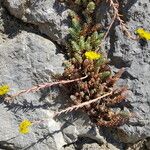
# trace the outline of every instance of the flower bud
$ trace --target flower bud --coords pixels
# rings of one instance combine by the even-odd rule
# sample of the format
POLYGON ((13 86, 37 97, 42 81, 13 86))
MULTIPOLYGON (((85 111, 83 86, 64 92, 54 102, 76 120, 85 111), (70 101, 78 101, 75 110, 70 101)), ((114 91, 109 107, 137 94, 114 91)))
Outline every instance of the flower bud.
POLYGON ((96 7, 94 2, 89 2, 87 6, 87 12, 92 13, 93 13, 94 9, 95 11, 95 7, 96 7))

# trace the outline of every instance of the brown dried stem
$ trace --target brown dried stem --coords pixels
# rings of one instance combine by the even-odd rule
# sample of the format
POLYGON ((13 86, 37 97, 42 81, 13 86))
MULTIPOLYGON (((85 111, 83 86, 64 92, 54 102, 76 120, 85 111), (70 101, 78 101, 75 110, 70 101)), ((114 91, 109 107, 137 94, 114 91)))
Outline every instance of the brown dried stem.
MULTIPOLYGON (((128 28, 124 21, 120 18, 121 14, 120 16, 118 8, 119 8, 119 4, 118 0, 115 1, 117 2, 112 1, 114 0, 109 0, 111 8, 112 7, 114 11, 114 16, 117 16, 115 18, 118 19, 120 25, 122 29, 130 39, 136 40, 136 38, 134 38, 128 30, 128 28)), ((112 21, 114 22, 114 21, 114 17, 112 21)))
POLYGON ((17 97, 23 94, 27 94, 31 92, 36 92, 42 89, 56 85, 61 84, 65 84, 78 81, 82 80, 86 78, 87 78, 87 74, 86 76, 79 78, 71 80, 64 80, 56 82, 54 82, 48 83, 50 82, 46 83, 40 84, 32 87, 28 89, 22 90, 17 93, 12 95, 5 98, 6 101, 8 101, 17 97))
POLYGON ((112 91, 110 92, 105 94, 99 97, 89 101, 81 103, 82 104, 75 105, 67 108, 59 112, 56 112, 54 116, 55 118, 55 116, 59 116, 60 114, 69 112, 73 110, 76 110, 83 107, 95 102, 96 102, 101 99, 106 97, 112 94, 113 92, 112 91))
MULTIPOLYGON (((100 47, 102 46, 103 42, 103 40, 104 42, 109 33, 111 28, 112 28, 113 25, 116 19, 118 19, 120 25, 122 30, 124 31, 128 38, 132 39, 133 40, 137 40, 137 38, 133 37, 129 31, 128 32, 128 28, 124 21, 119 17, 123 15, 120 15, 119 13, 119 9, 118 11, 119 6, 119 2, 116 0, 116 2, 115 2, 112 0, 108 0, 110 4, 111 8, 112 7, 114 11, 114 15, 110 24, 107 30, 107 31, 104 36, 102 40, 102 42, 101 42, 99 47, 100 47)), ((96 50, 97 52, 99 48, 96 50)))

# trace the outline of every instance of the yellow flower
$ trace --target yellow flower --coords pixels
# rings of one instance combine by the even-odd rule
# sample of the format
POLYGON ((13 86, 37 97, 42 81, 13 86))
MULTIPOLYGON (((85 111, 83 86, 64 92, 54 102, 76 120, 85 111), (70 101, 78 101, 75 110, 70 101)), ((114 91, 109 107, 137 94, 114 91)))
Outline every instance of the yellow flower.
POLYGON ((29 133, 29 128, 32 124, 29 120, 25 120, 21 122, 19 126, 19 131, 20 133, 25 134, 29 133))
POLYGON ((9 86, 7 85, 4 85, 0 86, 0 96, 5 95, 8 91, 9 93, 9 86))
POLYGON ((101 56, 101 54, 99 54, 93 51, 89 51, 85 53, 86 58, 90 60, 96 60, 100 58, 101 56))
POLYGON ((139 36, 141 39, 150 40, 150 32, 146 31, 142 28, 140 28, 136 30, 136 32, 139 36))

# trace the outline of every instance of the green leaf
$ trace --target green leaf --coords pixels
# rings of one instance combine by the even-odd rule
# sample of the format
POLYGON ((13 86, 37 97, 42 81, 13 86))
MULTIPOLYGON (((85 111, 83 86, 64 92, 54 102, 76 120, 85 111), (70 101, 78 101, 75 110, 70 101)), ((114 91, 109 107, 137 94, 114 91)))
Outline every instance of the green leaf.
POLYGON ((99 37, 99 35, 97 31, 94 31, 96 32, 92 33, 91 37, 92 41, 96 41, 99 37))
POLYGON ((74 51, 80 51, 80 47, 79 46, 75 41, 71 41, 71 45, 74 51))
POLYGON ((73 11, 71 9, 69 12, 69 16, 71 16, 73 18, 78 15, 73 11))
POLYGON ((98 40, 94 41, 93 45, 94 47, 98 47, 100 45, 101 41, 100 39, 96 39, 98 40))
POLYGON ((81 50, 84 50, 85 48, 85 37, 83 36, 81 36, 79 40, 79 45, 81 50))
POLYGON ((87 3, 87 0, 82 0, 82 3, 87 3))
POLYGON ((106 71, 102 73, 101 74, 101 79, 103 80, 108 78, 109 76, 110 78, 111 72, 110 71, 106 71))
POLYGON ((72 19, 72 23, 73 29, 74 27, 77 31, 81 30, 81 27, 79 21, 75 18, 72 19))
POLYGON ((81 0, 75 0, 75 4, 81 5, 79 4, 81 4, 81 0))
POLYGON ((86 43, 85 46, 86 51, 92 50, 92 47, 90 43, 86 43))
POLYGON ((76 60, 80 63, 82 63, 83 60, 81 56, 77 53, 75 53, 74 56, 76 60))
POLYGON ((96 7, 94 2, 92 1, 88 3, 87 8, 88 9, 86 9, 88 13, 93 13, 94 9, 95 11, 95 7, 96 7))
POLYGON ((87 43, 91 43, 91 37, 89 35, 86 41, 87 43))
POLYGON ((103 38, 105 33, 99 33, 98 38, 101 39, 103 38))
POLYGON ((72 37, 73 38, 77 40, 79 37, 80 33, 78 32, 73 28, 69 28, 69 32, 72 37))
POLYGON ((86 41, 85 44, 85 48, 88 52, 88 50, 92 50, 91 39, 91 37, 89 36, 86 41))

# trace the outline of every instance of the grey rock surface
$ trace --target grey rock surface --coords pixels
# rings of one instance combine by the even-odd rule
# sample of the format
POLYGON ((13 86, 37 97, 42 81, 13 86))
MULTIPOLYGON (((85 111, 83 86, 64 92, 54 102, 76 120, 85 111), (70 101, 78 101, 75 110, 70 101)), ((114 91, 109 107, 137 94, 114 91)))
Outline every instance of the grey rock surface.
POLYGON ((69 114, 65 117, 63 117, 63 118, 68 121, 64 123, 65 128, 63 130, 64 135, 65 139, 69 142, 67 143, 73 143, 77 141, 79 137, 80 138, 86 138, 91 139, 95 141, 100 144, 102 144, 106 143, 105 139, 104 138, 99 131, 99 129, 93 124, 91 122, 88 116, 82 112, 78 111, 78 112, 71 113, 69 116, 69 114))
POLYGON ((66 7, 66 6, 60 3, 56 0, 44 0, 40 1, 34 0, 5 0, 4 3, 4 4, 10 12, 11 14, 25 22, 34 24, 38 26, 40 31, 48 36, 53 40, 58 42, 59 43, 65 43, 65 38, 68 32, 68 18, 67 20, 69 10, 66 7))
POLYGON ((150 138, 148 138, 146 142, 146 146, 148 150, 150 150, 150 138))
MULTIPOLYGON (((98 131, 97 127, 91 125, 88 117, 84 114, 80 113, 75 115, 75 120, 73 119, 67 121, 63 121, 63 117, 60 118, 60 120, 56 120, 52 119, 52 116, 55 111, 63 108, 69 98, 57 87, 49 89, 46 89, 36 93, 32 93, 23 95, 19 97, 12 103, 8 103, 3 101, 4 100, 0 98, 0 149, 10 149, 14 150, 18 149, 45 150, 57 150, 64 149, 63 146, 77 141, 78 137, 87 137, 95 140, 99 143, 104 143, 105 141, 98 131), (45 119, 49 119, 42 123, 32 126, 29 134, 25 135, 20 134, 18 128, 19 125, 22 120, 27 119, 32 121, 45 119), (84 125, 84 119, 86 122, 84 125)), ((49 82, 52 80, 51 75, 59 73, 60 75, 63 71, 62 63, 64 62, 64 55, 59 53, 59 50, 54 43, 38 34, 31 26, 26 26, 14 18, 10 17, 1 6, 0 11, 1 15, 0 20, 2 23, 0 26, 1 33, 0 46, 0 84, 8 84, 12 90, 8 94, 13 94, 23 89, 25 89, 44 82, 49 82), (11 22, 11 27, 9 26, 11 22)))
MULTIPOLYGON (((62 63, 64 59, 63 54, 56 54, 57 49, 55 45, 50 41, 42 37, 32 33, 28 33, 24 31, 15 37, 5 42, 0 45, 0 80, 0 84, 7 84, 12 88, 10 93, 14 93, 22 89, 25 89, 42 82, 47 81, 51 81, 50 74, 55 73, 62 73, 63 71, 62 63)), ((21 97, 15 101, 11 104, 1 102, 0 107, 0 120, 4 120, 0 122, 0 147, 4 147, 4 143, 9 149, 10 145, 15 149, 19 148, 26 149, 48 149, 60 149, 65 143, 63 136, 61 132, 57 133, 53 133, 54 131, 60 130, 60 126, 55 120, 51 120, 48 122, 54 122, 49 131, 49 128, 43 129, 39 126, 34 126, 32 129, 31 134, 25 135, 21 135, 18 131, 18 126, 21 121, 25 119, 34 120, 38 120, 49 117, 49 113, 44 103, 39 101, 41 93, 35 94, 32 93, 21 97), (63 141, 58 143, 57 140, 63 141)))
POLYGON ((73 149, 80 150, 120 150, 120 148, 116 148, 118 147, 108 143, 102 144, 97 143, 93 140, 85 138, 79 138, 77 142, 66 147, 65 150, 75 150, 73 149))
MULTIPOLYGON (((46 97, 42 98, 42 102, 38 101, 41 97, 41 93, 25 95, 17 100, 17 102, 11 106, 5 103, 0 104, 0 120, 4 120, 0 124, 0 146, 5 148, 5 146, 14 149, 21 148, 35 150, 58 149, 62 148, 65 144, 75 143, 79 137, 92 139, 101 144, 107 142, 103 139, 109 135, 109 139, 113 136, 118 140, 125 143, 134 143, 142 139, 150 137, 150 71, 150 42, 134 41, 124 36, 117 23, 115 23, 106 41, 105 49, 108 51, 108 56, 111 60, 111 65, 115 72, 122 67, 125 67, 125 71, 122 78, 118 84, 127 84, 129 88, 128 96, 127 98, 130 102, 130 107, 125 108, 125 110, 131 110, 136 117, 130 118, 130 123, 121 127, 113 132, 113 134, 107 130, 102 136, 97 127, 91 125, 89 120, 86 115, 81 113, 69 116, 64 121, 61 117, 59 122, 50 118, 46 123, 32 128, 32 132, 28 135, 22 136, 18 134, 18 125, 22 119, 27 118, 32 120, 50 117, 53 113, 54 110, 61 109, 67 99, 61 94, 60 88, 51 89, 51 94, 46 97)), ((9 33, 7 29, 11 30, 11 25, 13 24, 13 20, 9 21, 5 12, 1 16, 6 19, 1 20, 0 29, 0 52, 0 83, 8 83, 12 88, 12 93, 17 91, 45 81, 51 81, 51 77, 52 73, 62 73, 63 71, 62 63, 64 59, 62 54, 57 53, 58 50, 54 44, 45 38, 33 33, 25 27, 20 28, 21 22, 18 22, 13 26, 12 31, 16 30, 15 35, 9 37, 9 33), (7 36, 3 34, 7 32, 7 36)), ((68 30, 68 23, 67 18, 68 14, 68 10, 65 5, 60 5, 54 0, 4 0, 4 4, 11 14, 25 22, 33 24, 38 26, 41 32, 47 35, 53 40, 63 44, 68 30)), ((121 5, 120 12, 124 17, 124 19, 129 27, 129 30, 135 37, 134 32, 138 27, 142 27, 149 31, 150 27, 150 5, 149 0, 127 0, 123 1, 119 0, 121 5)), ((108 26, 111 21, 109 13, 104 14, 103 12, 108 9, 108 4, 103 3, 97 11, 97 22, 101 22, 104 26, 108 26)), ((98 149, 99 147, 95 142, 91 148, 98 149)), ((84 149, 90 148, 88 144, 83 145, 84 149)), ((71 146, 70 149, 74 150, 75 146, 71 146)))
MULTIPOLYGON (((26 94, 17 98, 12 104, 4 103, 1 99, 0 110, 0 120, 4 120, 0 122, 0 148, 6 147, 16 149, 18 148, 36 150, 41 149, 45 150, 48 149, 55 150, 63 149, 63 146, 67 144, 72 143, 77 141, 78 137, 87 137, 95 140, 100 143, 104 143, 105 141, 103 137, 99 133, 97 128, 89 123, 90 121, 88 117, 84 114, 80 113, 75 115, 77 119, 71 123, 68 118, 69 125, 62 121, 56 121, 52 119, 53 111, 59 108, 65 101, 64 94, 60 94, 59 89, 56 88, 55 90, 51 90, 51 95, 47 94, 47 98, 42 98, 40 92, 36 93, 26 94), (43 123, 38 125, 33 126, 30 134, 25 135, 21 135, 18 130, 19 123, 24 119, 28 119, 32 121, 44 119, 50 118, 43 123), (41 102, 41 97, 43 100, 41 102)), ((55 45, 50 41, 40 36, 33 33, 23 31, 14 38, 7 41, 1 44, 0 47, 1 52, 0 57, 0 84, 8 84, 11 88, 10 94, 15 93, 22 89, 25 89, 42 82, 51 81, 51 77, 50 75, 63 72, 62 64, 64 60, 63 54, 57 54, 57 49, 55 45)))
MULTIPOLYGON (((108 52, 108 56, 111 60, 111 65, 115 72, 120 68, 125 67, 125 71, 119 84, 128 85, 129 90, 127 100, 129 100, 131 106, 127 109, 133 112, 134 117, 130 119, 130 123, 121 127, 118 131, 118 137, 122 142, 129 143, 134 143, 140 140, 150 136, 150 41, 144 42, 139 40, 135 40, 130 39, 122 33, 122 31, 117 23, 115 23, 111 30, 106 42, 106 48, 108 52)), ((119 1, 121 5, 120 12, 124 17, 131 33, 136 38, 135 30, 140 27, 145 28, 143 29, 150 30, 150 8, 149 10, 150 5, 149 0, 127 0, 125 1, 119 1)), ((110 14, 105 14, 105 21, 102 15, 101 9, 103 12, 101 5, 97 15, 97 20, 107 26, 111 23, 110 14)), ((103 9, 108 10, 108 5, 104 3, 104 7, 103 9)))

